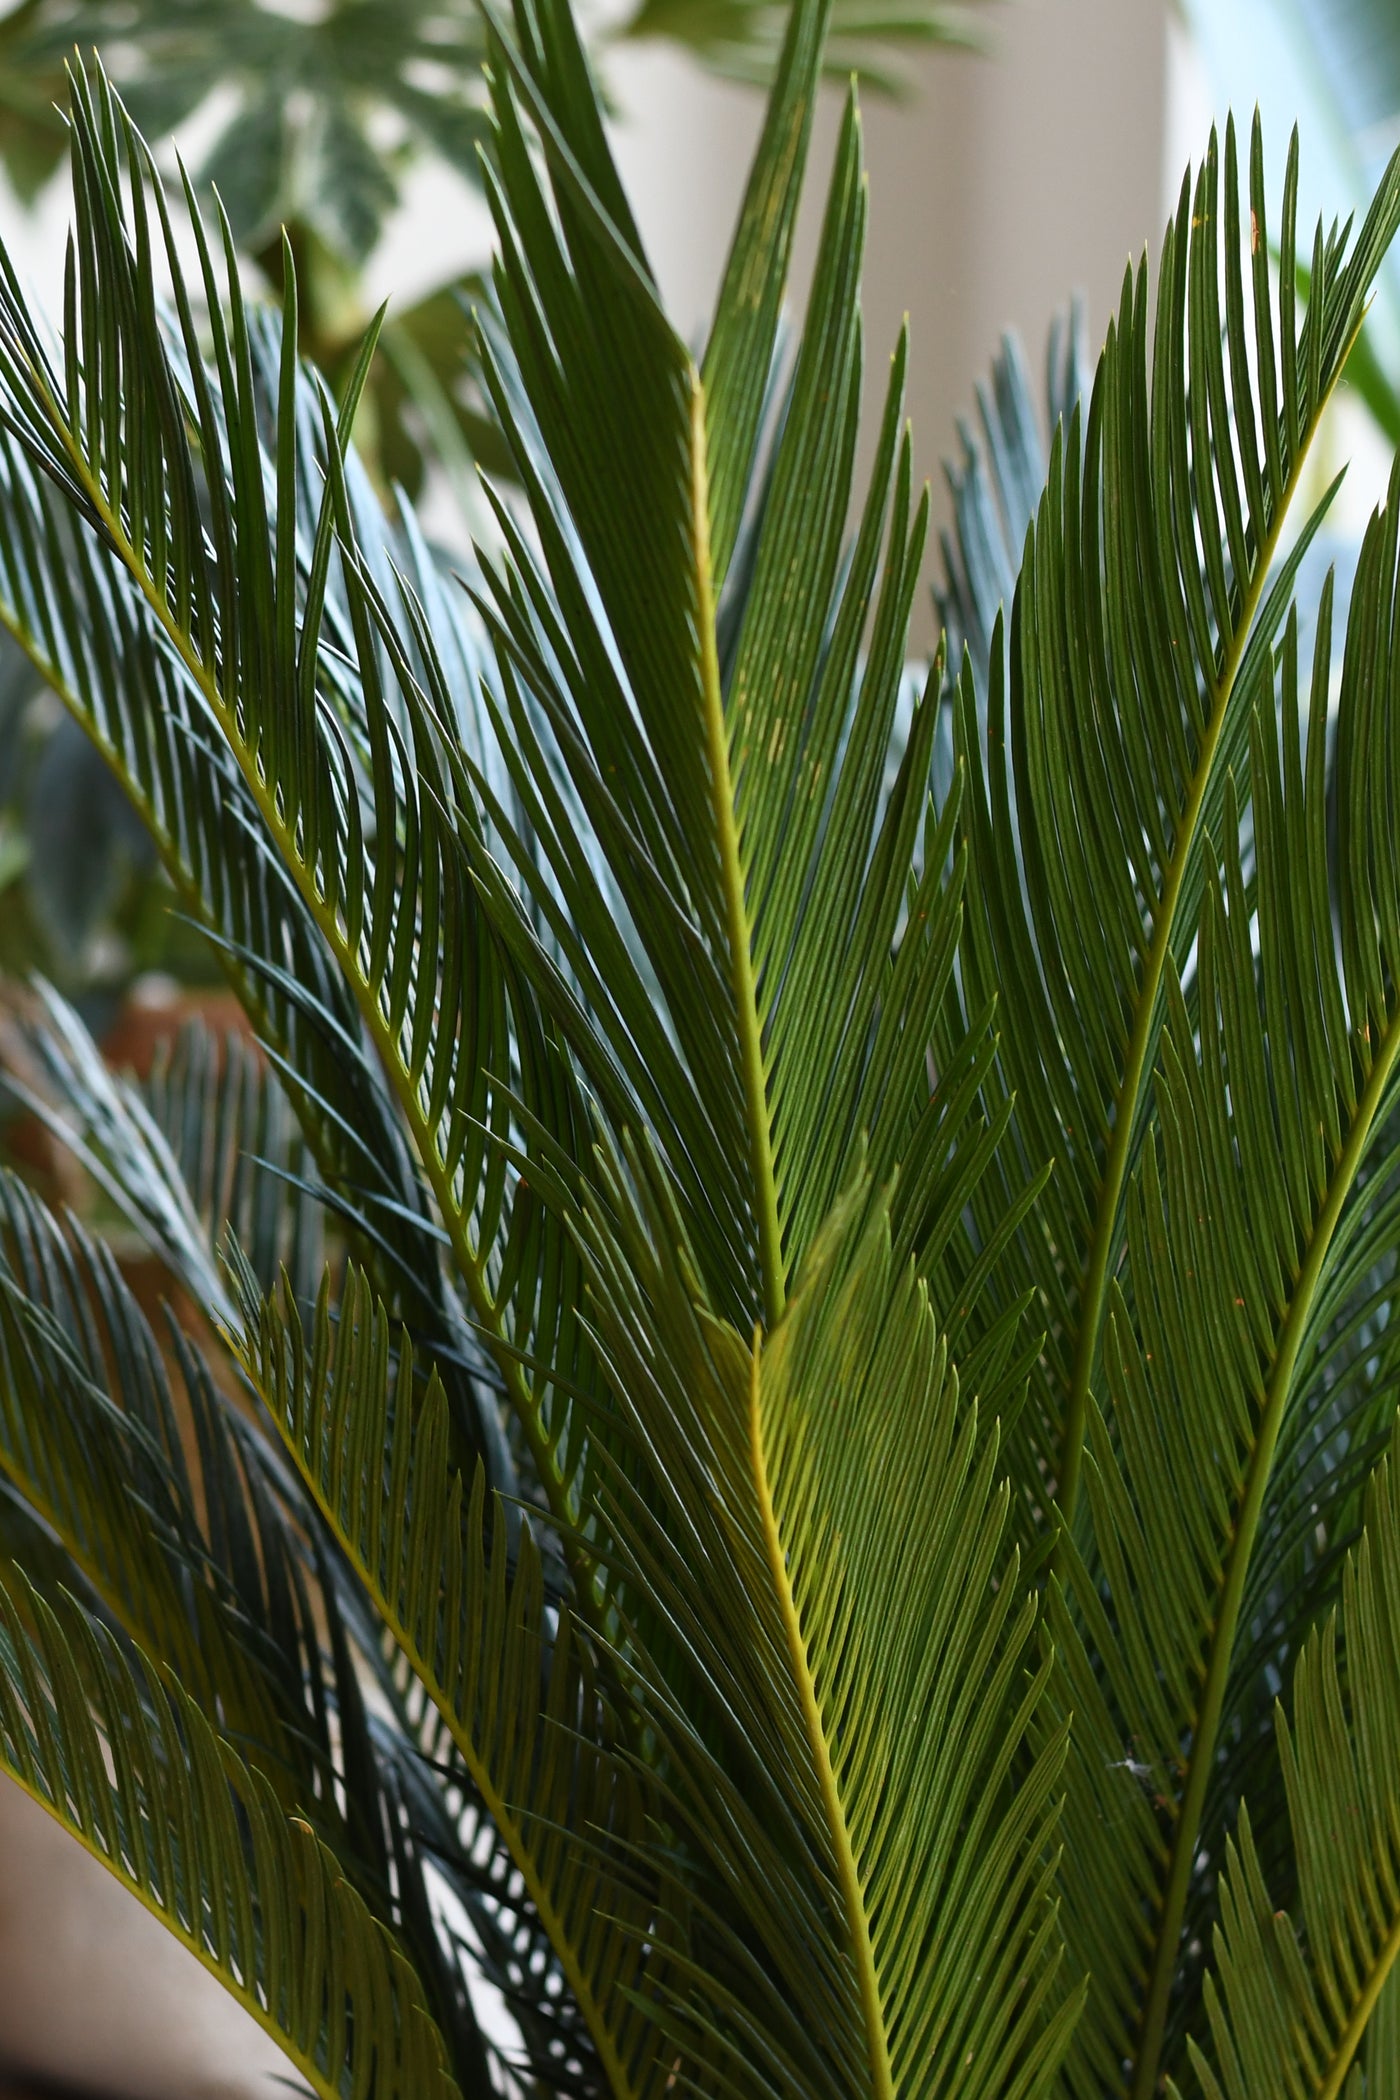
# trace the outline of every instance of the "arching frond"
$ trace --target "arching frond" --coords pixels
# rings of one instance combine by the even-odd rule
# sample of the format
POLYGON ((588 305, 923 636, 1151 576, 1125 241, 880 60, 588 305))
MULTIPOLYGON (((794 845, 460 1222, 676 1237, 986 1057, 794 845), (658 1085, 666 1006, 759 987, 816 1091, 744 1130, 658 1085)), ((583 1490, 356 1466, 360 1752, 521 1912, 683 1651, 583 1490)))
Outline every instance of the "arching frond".
POLYGON ((1256 1547, 1267 1532, 1281 1437, 1328 1354, 1338 1313, 1368 1288, 1380 1251, 1393 1243, 1400 1133, 1393 1111, 1400 1044, 1400 860, 1385 787, 1395 655, 1398 481, 1371 524, 1353 595, 1336 729, 1337 882, 1329 885, 1327 761, 1330 630, 1321 622, 1303 741, 1294 627, 1285 639, 1281 711, 1268 684, 1249 721, 1255 852, 1254 884, 1244 880, 1234 790, 1225 793, 1223 868, 1208 869, 1199 927, 1194 1021, 1173 974, 1158 1090, 1160 1130, 1149 1135, 1129 1200, 1125 1284, 1113 1292, 1104 1346, 1105 1406, 1090 1403, 1085 1489, 1095 1560, 1090 1574, 1066 1542, 1073 1607, 1102 1677, 1087 1671, 1067 1617, 1057 1626, 1078 1714, 1067 1815, 1066 1892, 1072 1942, 1094 1973, 1081 2076, 1086 2091, 1124 2083, 1146 2100, 1191 1994, 1184 1944, 1202 1938, 1209 1882, 1200 1862, 1221 1840, 1204 1819, 1240 1685, 1236 1664, 1256 1547))
POLYGON ((325 1695, 311 1593, 292 1537, 196 1350, 175 1332, 171 1337, 182 1389, 172 1393, 157 1341, 103 1249, 74 1227, 66 1234, 11 1176, 0 1179, 0 1468, 61 1543, 73 1571, 70 1575, 132 1640, 177 1675, 191 1696, 223 1712, 225 1729, 273 1782, 287 1807, 338 1821, 325 1695))
POLYGON ((449 1467, 444 1396, 434 1375, 417 1403, 411 1345, 391 1324, 359 1274, 352 1270, 335 1319, 324 1290, 308 1335, 294 1307, 265 1300, 245 1267, 239 1275, 243 1328, 238 1350, 317 1506, 433 1704, 524 1886, 525 1903, 547 1941, 582 2023, 573 2033, 560 2023, 561 2060, 550 2072, 576 2089, 609 2092, 618 2100, 663 2093, 670 2075, 647 2011, 646 1941, 655 1909, 636 1861, 642 1834, 642 1797, 609 1733, 585 1639, 567 1611, 547 1614, 539 1548, 528 1525, 519 1529, 513 1562, 502 1512, 489 1506, 480 1470, 469 1490, 449 1467))
MULTIPOLYGON (((28 455, 61 499, 54 534, 72 543, 103 617, 96 618, 34 553, 33 523, 17 528, 16 599, 25 630, 36 629, 65 689, 143 795, 198 914, 224 938, 223 913, 254 890, 253 927, 234 926, 234 946, 254 989, 266 980, 296 1017, 312 1081, 295 1082, 335 1159, 321 1170, 404 1265, 391 1287, 427 1292, 429 1320, 450 1361, 472 1330, 430 1281, 442 1268, 429 1210, 436 1203, 497 1377, 515 1400, 549 1485, 559 1470, 492 1282, 507 1229, 508 1178, 498 1149, 512 1046, 504 1038, 503 973, 470 930, 474 894, 432 788, 431 731, 407 729, 392 690, 413 683, 413 631, 381 637, 370 609, 384 574, 383 528, 366 552, 355 538, 364 493, 344 452, 370 344, 336 420, 323 393, 309 408, 296 363, 294 285, 278 340, 273 437, 265 448, 269 377, 231 260, 226 320, 211 246, 192 205, 191 220, 215 346, 206 363, 169 211, 146 151, 102 80, 75 83, 76 255, 61 369, 10 281, 0 330, 15 476, 29 478, 28 455), (149 258, 159 244, 175 279, 173 330, 157 297, 149 258), (134 646, 112 665, 111 606, 134 646), (309 522, 306 489, 319 469, 321 482, 309 522), (371 868, 365 838, 384 842, 371 868), (406 857, 397 881, 393 841, 406 857)), ((464 1381, 457 1432, 512 1477, 492 1402, 464 1381)), ((434 694, 453 730, 451 686, 434 694)), ((433 655, 439 678, 450 654, 448 635, 433 655)))
POLYGON ((457 2091, 413 1971, 304 1821, 288 1816, 265 1779, 241 1760, 173 1681, 119 1650, 109 1632, 70 1603, 52 1610, 33 1590, 0 1589, 0 1765, 156 1915, 279 2044, 321 2100, 396 2096, 448 2100, 457 2091))
MULTIPOLYGON (((350 1625, 354 1604, 305 1526, 307 1511, 269 1448, 219 1386, 199 1351, 171 1323, 163 1349, 104 1251, 71 1222, 65 1231, 11 1178, 0 1179, 0 1476, 10 1491, 0 1521, 3 1552, 52 1603, 63 1591, 77 1593, 125 1640, 178 1680, 185 1694, 219 1717, 221 1732, 268 1784, 287 1813, 300 1815, 334 1853, 341 1871, 411 1949, 431 2002, 446 2020, 454 2011, 419 1857, 399 1857, 396 1772, 407 1745, 377 1739, 368 1722, 351 1643, 372 1653, 374 1636, 350 1625)), ((470 2007, 458 2007, 450 2025, 453 2063, 484 2090, 485 2052, 470 2007)))
MULTIPOLYGON (((288 1092, 325 1184, 354 1228, 357 1250, 421 1334, 439 1343, 461 1433, 492 1446, 494 1414, 484 1415, 470 1378, 452 1376, 451 1361, 469 1339, 453 1294, 445 1283, 430 1201, 416 1171, 382 1072, 332 957, 269 841, 251 795, 177 662, 173 662, 139 588, 102 545, 72 526, 64 499, 33 469, 12 432, 0 431, 0 615, 110 765, 147 826, 183 909, 206 931, 288 1092)), ((494 1464, 504 1480, 512 1476, 497 1435, 494 1464)))
MULTIPOLYGON (((1400 1716, 1394 1694, 1400 1675, 1400 1478, 1393 1457, 1381 1466, 1367 1495, 1365 1532, 1347 1567, 1341 1610, 1311 1637, 1298 1662, 1292 1689, 1292 1723, 1279 1708, 1277 1725, 1299 1873, 1300 1915, 1296 1923, 1274 1906, 1257 1861, 1246 1805, 1222 1875, 1214 1972, 1204 1991, 1212 2048, 1192 2048, 1193 2065, 1208 2100, 1261 2100, 1285 2090, 1313 2100, 1334 2100, 1353 2089, 1347 2078, 1400 1954, 1400 1716)), ((1380 2091, 1394 2070, 1393 2062, 1381 2070, 1380 2091)))
MULTIPOLYGON (((989 1104, 1015 1097, 1014 1142, 1002 1156, 1022 1174, 1057 1163, 1032 1229, 1017 1244, 1016 1286, 1035 1289, 1049 1333, 1035 1392, 1041 1446, 1025 1470, 1028 1505, 1042 1504, 1045 1478, 1074 1517, 1091 1392, 1125 1239, 1127 1188, 1149 1118, 1152 1074, 1173 972, 1183 972, 1196 934, 1210 833, 1220 834, 1227 778, 1242 768, 1252 707, 1266 683, 1295 574, 1325 503, 1286 546, 1290 515, 1313 438, 1360 324, 1369 285, 1400 220, 1400 167, 1393 164, 1352 246, 1318 228, 1307 312, 1296 301, 1296 141, 1284 177, 1278 291, 1271 284, 1262 140, 1255 124, 1243 201, 1232 124, 1220 157, 1215 143, 1168 227, 1153 301, 1146 266, 1128 273, 1086 414, 1053 447, 1048 488, 1027 543, 1011 623, 1009 692, 994 647, 986 735, 969 703, 959 707, 957 741, 970 773, 964 820, 971 871, 959 973, 969 1014, 998 998, 1000 1047, 989 1104)), ((996 1216, 1008 1199, 994 1174, 978 1199, 996 1216)))

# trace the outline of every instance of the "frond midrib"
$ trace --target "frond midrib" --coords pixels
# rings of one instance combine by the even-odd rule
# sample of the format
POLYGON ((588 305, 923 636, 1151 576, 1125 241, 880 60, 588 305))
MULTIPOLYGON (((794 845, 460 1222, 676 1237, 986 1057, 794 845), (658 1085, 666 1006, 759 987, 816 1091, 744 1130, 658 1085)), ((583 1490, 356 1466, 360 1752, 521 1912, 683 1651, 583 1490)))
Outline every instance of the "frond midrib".
POLYGON ((1359 321, 1303 434, 1257 564, 1253 582, 1242 598, 1240 619, 1215 686, 1217 700, 1198 755, 1190 793, 1176 832, 1167 879, 1162 887, 1136 1002, 1122 1080, 1112 1105, 1112 1134, 1096 1201, 1094 1232, 1084 1281, 1064 1433, 1057 1499, 1066 1522, 1073 1521, 1080 1483, 1090 1386, 1098 1351, 1122 1203, 1143 1094, 1148 1081, 1148 1059, 1180 899, 1193 852, 1220 741, 1254 625, 1321 420, 1341 378, 1360 329, 1359 321))
POLYGON ((807 1646, 788 1571, 787 1558, 773 1501, 763 1445, 760 1393, 762 1336, 756 1329, 751 1356, 749 1407, 750 1455, 766 1549, 829 1832, 845 1916, 848 1947, 861 2002, 871 2080, 870 2100, 896 2100, 878 1969, 874 1953, 863 1884, 835 1774, 807 1646))
POLYGON ((766 1075, 743 868, 718 655, 710 539, 704 391, 698 370, 690 365, 691 556, 696 594, 704 731, 730 953, 731 978, 744 1090, 748 1145, 753 1182, 765 1319, 770 1329, 780 1321, 786 1304, 786 1279, 773 1157, 766 1075))
POLYGON ((1155 2091, 1185 1910, 1252 1554, 1270 1479, 1273 1457, 1291 1394, 1293 1374, 1334 1235, 1364 1159, 1374 1125, 1400 1055, 1400 1003, 1391 1017, 1363 1088, 1317 1215, 1279 1335, 1218 1594, 1218 1607, 1209 1623, 1208 1651, 1185 1788, 1176 1825, 1129 2093, 1131 2100, 1150 2100, 1155 2091))
POLYGON ((1349 2013, 1346 2025, 1339 2037, 1325 2077, 1317 2088, 1315 2100, 1341 2100, 1344 2085, 1382 1990, 1400 1958, 1400 1913, 1396 1919, 1366 1982, 1349 2013))

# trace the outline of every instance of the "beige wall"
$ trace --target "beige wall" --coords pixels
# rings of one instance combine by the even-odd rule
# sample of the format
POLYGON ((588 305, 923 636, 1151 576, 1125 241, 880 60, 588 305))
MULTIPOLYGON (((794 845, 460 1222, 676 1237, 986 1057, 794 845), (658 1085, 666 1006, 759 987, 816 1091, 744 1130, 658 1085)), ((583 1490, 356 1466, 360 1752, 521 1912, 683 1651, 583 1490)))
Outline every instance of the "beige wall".
POLYGON ((112 2100, 286 2100, 287 2061, 257 2025, 144 1908, 7 1778, 0 1778, 0 2100, 39 2100, 25 2075, 30 2072, 112 2100))

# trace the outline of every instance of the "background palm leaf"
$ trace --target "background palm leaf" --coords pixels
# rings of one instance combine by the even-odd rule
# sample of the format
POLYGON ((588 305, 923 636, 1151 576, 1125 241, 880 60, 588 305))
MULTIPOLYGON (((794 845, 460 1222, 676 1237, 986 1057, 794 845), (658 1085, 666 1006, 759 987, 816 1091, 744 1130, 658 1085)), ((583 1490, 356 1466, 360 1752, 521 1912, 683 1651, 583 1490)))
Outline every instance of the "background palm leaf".
MULTIPOLYGON (((76 47, 101 54, 138 125, 161 139, 221 93, 217 127, 201 164, 200 181, 217 186, 240 245, 264 256, 280 280, 280 226, 294 225, 303 268, 362 262, 401 197, 404 171, 428 152, 474 183, 487 103, 481 81, 487 27, 472 0, 339 0, 313 15, 294 16, 255 0, 142 0, 134 7, 109 0, 31 0, 7 20, 0 58, 5 120, 0 126, 0 158, 23 196, 56 168, 64 149, 62 122, 51 104, 62 97, 64 63, 76 47)), ((767 85, 783 45, 783 12, 759 0, 652 0, 618 25, 613 36, 663 38, 689 48, 718 70, 767 85)), ((975 41, 985 11, 973 1, 907 0, 899 7, 841 0, 829 65, 843 82, 856 69, 880 86, 898 85, 900 45, 975 41)), ((311 356, 343 347, 335 338, 303 344, 311 356)))

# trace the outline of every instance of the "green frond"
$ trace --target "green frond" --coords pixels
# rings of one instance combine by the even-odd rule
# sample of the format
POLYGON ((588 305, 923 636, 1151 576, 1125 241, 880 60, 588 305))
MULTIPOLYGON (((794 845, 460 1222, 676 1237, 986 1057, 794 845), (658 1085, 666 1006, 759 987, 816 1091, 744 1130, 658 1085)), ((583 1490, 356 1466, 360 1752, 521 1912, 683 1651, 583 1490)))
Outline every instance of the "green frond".
POLYGON ((609 1172, 610 1212, 592 1206, 587 1228, 599 1338, 639 1458, 604 1500, 621 1597, 642 1600, 625 1666, 661 1754, 656 1785, 700 1870, 690 1964, 670 1986, 672 2031, 728 2096, 1018 2094, 1046 2091, 1075 2015, 1057 1981, 1053 1835, 1064 1735, 1040 1726, 1048 1664, 1032 1667, 1036 1606, 1020 1592, 994 1433, 980 1436, 912 1263, 893 1259, 889 1207, 859 1178, 818 1237, 803 1280, 776 1332, 744 1338, 703 1306, 657 1168, 639 1156, 609 1172))
POLYGON ((1067 1671, 1062 1697, 1078 1710, 1066 1818, 1066 1915, 1072 1947, 1095 1978, 1081 2035, 1081 2089, 1101 2091, 1121 2076, 1139 2100, 1154 2090, 1164 2050, 1172 2055, 1206 1888, 1195 1862, 1222 1834, 1205 1826, 1221 1749, 1233 1736, 1252 1565, 1277 1505, 1279 1445, 1313 1378, 1324 1385, 1338 1316, 1372 1293, 1377 1260, 1394 1242, 1399 1131, 1393 1111, 1400 1044, 1400 859, 1384 793, 1394 661, 1399 481, 1393 480, 1387 509, 1371 521, 1353 594, 1335 733, 1337 881, 1329 882, 1327 761, 1330 626, 1324 602, 1306 711, 1298 693, 1295 620, 1284 635, 1281 705, 1269 681, 1248 722, 1255 856, 1252 882, 1245 878, 1233 786, 1225 791, 1223 864, 1206 865, 1191 1011, 1172 971, 1156 1096, 1161 1125, 1149 1134, 1129 1197, 1124 1285, 1113 1289, 1103 1349, 1104 1401, 1089 1404, 1085 1494, 1093 1559, 1087 1569, 1066 1534, 1063 1551, 1073 1612, 1051 1611, 1067 1671), (1081 1638, 1100 1664, 1097 1683, 1075 1650, 1081 1638))
MULTIPOLYGON (((1007 1889, 998 1876, 977 1877, 981 1845, 991 1832, 1010 1747, 1023 1737, 1044 1679, 1033 1679, 1009 1730, 1004 1725, 1035 1613, 1029 1600, 1017 1607, 1017 1558, 998 1566, 1009 1491, 994 1488, 995 1435, 976 1464, 976 1408, 957 1425, 957 1384, 912 1271, 892 1290, 886 1220, 877 1215, 860 1242, 844 1217, 828 1224, 793 1312, 755 1365, 750 1406, 753 1465, 771 1567, 821 1786, 861 1995, 874 2094, 927 2091, 930 2062, 944 2057, 953 2071, 943 2089, 1009 2091, 1036 2024, 1038 1990, 1025 1991, 1030 1932, 1018 1948, 1000 1942, 1007 1889), (923 1543, 918 1580, 890 1538, 912 1537, 917 1518, 923 1543), (863 1737, 850 1731, 856 1685, 877 1717, 863 1737), (978 1997, 994 1977, 1002 1986, 1001 2005, 978 1997), (930 1940, 945 1950, 936 1970, 922 1955, 930 1940), (1020 1995, 1019 2019, 1006 2020, 1007 2002, 1020 1995)), ((1026 1775, 991 1847, 1020 1860, 1023 1892, 1031 1888, 1053 1821, 1047 1805, 1059 1766, 1053 1748, 1026 1775)), ((1028 2080, 1033 2087, 1046 2068, 1043 2053, 1028 2080)))
POLYGON ((1089 395, 1092 373, 1088 360, 1086 315, 1078 299, 1052 322, 1044 350, 1044 391, 1038 398, 1017 336, 1005 333, 986 380, 976 386, 977 423, 958 418, 960 457, 945 460, 944 470, 953 509, 952 527, 941 536, 939 571, 933 587, 934 605, 946 642, 949 669, 957 676, 966 650, 980 703, 985 708, 993 638, 1001 615, 1013 602, 1026 535, 1039 511, 1049 473, 1048 443, 1062 424, 1066 430, 1089 395))
MULTIPOLYGON (((469 1325, 445 1298, 432 1207, 442 1216, 493 1376, 514 1399, 550 1490, 560 1492, 549 1430, 492 1287, 511 1185, 502 1156, 500 1073, 509 1070, 502 975, 469 927, 475 908, 451 814, 439 819, 430 754, 436 719, 415 684, 414 625, 380 634, 381 585, 413 599, 411 534, 402 585, 385 557, 382 521, 367 552, 356 539, 365 496, 345 450, 357 386, 334 419, 324 393, 304 385, 295 358, 295 289, 292 281, 271 373, 230 258, 226 319, 211 243, 189 205, 215 349, 206 363, 170 215, 147 152, 102 80, 75 79, 74 168, 78 223, 61 373, 11 282, 3 302, 3 378, 15 451, 29 453, 68 509, 60 527, 136 629, 137 663, 104 676, 80 716, 115 731, 112 754, 141 789, 200 916, 224 942, 223 911, 251 882, 276 900, 230 948, 255 991, 267 983, 297 1019, 296 1049, 313 1044, 298 1091, 331 1156, 322 1177, 352 1201, 366 1178, 369 1237, 392 1248, 405 1272, 390 1284, 419 1295, 446 1360, 462 1355, 469 1325), (150 256, 163 248, 175 282, 173 336, 155 292, 150 256), (137 682, 146 652, 175 720, 167 727, 137 682), (305 956, 305 975, 287 969, 284 916, 305 956), (406 864, 398 881, 392 851, 369 856, 371 840, 398 841, 406 864), (219 847, 203 865, 208 831, 219 847)), ((27 616, 35 570, 47 601, 34 619, 61 671, 91 633, 46 564, 31 557, 16 581, 27 616)), ((513 1477, 492 1402, 466 1382, 454 1427, 508 1485, 513 1477)), ((449 624, 432 662, 433 697, 452 730, 456 698, 447 667, 457 635, 449 624)))
POLYGON ((797 213, 811 136, 819 63, 829 19, 830 6, 795 6, 789 10, 782 57, 727 263, 701 370, 704 395, 710 554, 714 593, 722 593, 742 520, 768 397, 797 213))
MULTIPOLYGON (((443 1280, 429 1197, 415 1172, 378 1059, 364 1037, 352 998, 272 847, 244 782, 163 643, 140 592, 103 547, 65 518, 65 504, 7 431, 0 438, 0 615, 107 762, 152 836, 181 906, 206 932, 288 1093, 323 1180, 380 1284, 425 1336, 460 1355, 465 1335, 461 1314, 443 1280)), ((453 1378, 454 1418, 469 1432, 479 1411, 468 1379, 453 1378)))
MULTIPOLYGON (((1260 2100, 1284 2090, 1310 2100, 1338 2100, 1383 1998, 1400 1952, 1400 1717, 1394 1693, 1400 1678, 1400 1475, 1392 1456, 1380 1468, 1368 1492, 1364 1536, 1347 1564, 1341 1609, 1306 1643, 1293 1678, 1291 1726, 1280 1705, 1277 1726, 1299 1874, 1300 1914, 1297 1925, 1274 1906, 1258 1866, 1246 1805, 1222 1875, 1214 1973, 1206 1985, 1205 2002, 1213 2046, 1210 2056, 1193 2044, 1192 2061, 1207 2100, 1260 2100)), ((1380 2092, 1395 2069, 1393 2060, 1381 2072, 1380 2092)))
MULTIPOLYGON (((1248 725, 1279 637, 1293 582, 1326 501, 1287 544, 1290 516, 1315 432, 1361 322, 1369 287, 1400 218, 1400 167, 1393 165, 1352 245, 1317 231, 1310 303, 1300 313, 1296 296, 1296 140, 1284 180, 1277 292, 1272 285, 1262 142, 1255 124, 1243 200, 1232 124, 1220 158, 1215 141, 1168 227, 1153 298, 1145 264, 1128 274, 1086 411, 1053 444, 1048 486, 1027 541, 1010 625, 1009 690, 994 643, 986 734, 970 701, 957 709, 957 747, 970 772, 964 822, 970 864, 959 980, 970 1016, 997 998, 1001 1045, 988 1106, 1015 1099, 1009 1160, 1021 1176, 1056 1162, 1032 1228, 1018 1238, 1008 1287, 1037 1292, 1049 1333, 1034 1396, 1040 1447, 1023 1469, 1028 1489, 1048 1474, 1069 1517, 1076 1511, 1090 1398, 1125 1240, 1127 1190, 1150 1117, 1152 1076, 1173 973, 1183 973, 1197 932, 1210 835, 1220 836, 1228 777, 1245 793, 1248 725)), ((995 1172, 982 1186, 978 1214, 999 1215, 1008 1195, 995 1172)))
POLYGON ((1216 2037, 1208 2100, 1281 2090, 1383 2100, 1396 2045, 1400 1489, 1389 1472, 1400 1336, 1400 865, 1393 720, 1400 703, 1400 465, 1361 550, 1337 685, 1328 582, 1302 692, 1297 591, 1327 506, 1291 523, 1315 435, 1400 214, 1400 157, 1357 234, 1319 232, 1301 296, 1291 151, 1274 279, 1258 127, 1243 185, 1233 127, 1182 194, 1156 282, 1132 270, 1086 406, 1072 349, 1052 363, 1049 454, 1009 354, 982 408, 986 463, 964 462, 942 598, 962 661, 916 682, 905 657, 927 540, 896 345, 866 488, 856 493, 867 193, 855 96, 842 111, 802 325, 780 326, 819 84, 848 0, 797 0, 704 355, 665 316, 567 0, 521 0, 488 23, 497 306, 477 316, 485 385, 519 488, 494 502, 500 551, 455 586, 406 505, 385 518, 348 441, 376 332, 337 402, 298 360, 299 289, 288 251, 280 316, 246 298, 228 229, 176 211, 103 75, 73 79, 74 230, 61 338, 50 340, 0 269, 0 615, 148 822, 181 907, 218 947, 262 1047, 186 1037, 144 1091, 110 1076, 75 1013, 41 992, 33 1099, 222 1330, 241 1400, 172 1328, 173 1376, 104 1251, 0 1182, 0 1554, 33 1577, 0 1599, 0 1758, 342 2094, 494 2089, 529 2079, 572 2100, 1146 2100, 1187 2074, 1202 2012, 1216 2037), (483 1973, 520 2012, 524 2063, 496 2058, 472 2005, 483 1973))
POLYGON ((207 1712, 219 1714, 222 1733, 270 1786, 285 1811, 304 1818, 362 1896, 402 1935, 451 2041, 453 2061, 464 2079, 485 2079, 482 2044, 470 2006, 460 2006, 427 1905, 424 1865, 394 1808, 406 1746, 370 1726, 351 1645, 373 1657, 375 1641, 354 1624, 356 1606, 307 1529, 307 1508, 260 1437, 220 1389, 197 1349, 171 1324, 164 1354, 109 1258, 72 1223, 62 1231, 30 1194, 8 1177, 0 1183, 0 1475, 9 1490, 0 1523, 6 1557, 51 1603, 63 1590, 78 1594, 207 1712))
POLYGON ((288 1815, 265 1779, 241 1759, 176 1685, 140 1657, 128 1658, 101 1624, 69 1602, 52 1609, 30 1589, 7 1584, 0 1592, 0 1766, 169 1928, 280 2045, 320 2099, 447 2100, 457 2091, 414 1973, 303 1820, 288 1815))
POLYGON ((647 2009, 651 1895, 635 1864, 643 1833, 640 1793, 613 1744, 583 1635, 566 1608, 547 1612, 542 1554, 529 1524, 518 1527, 513 1554, 503 1511, 489 1503, 480 1469, 469 1490, 449 1467, 445 1400, 435 1372, 418 1398, 411 1345, 353 1269, 334 1313, 324 1287, 309 1335, 293 1306, 264 1299, 246 1265, 239 1265, 240 1359, 276 1423, 310 1494, 433 1705, 524 1887, 525 1897, 584 2023, 570 2045, 595 2060, 597 2078, 619 2100, 663 2093, 669 2077, 647 2009))
POLYGON ((959 1303, 979 1248, 943 1230, 931 1187, 943 1129, 931 1105, 926 1047, 953 968, 962 870, 945 875, 955 795, 923 838, 938 681, 919 699, 907 741, 891 766, 928 500, 915 501, 904 413, 905 345, 897 347, 870 487, 853 545, 845 544, 863 361, 858 295, 867 201, 854 101, 840 131, 809 311, 770 457, 764 451, 777 322, 821 51, 823 7, 794 9, 786 55, 700 369, 666 321, 604 143, 590 81, 566 15, 552 1, 520 8, 496 55, 496 159, 489 185, 500 237, 499 292, 509 343, 494 346, 487 373, 531 509, 538 550, 500 505, 507 556, 481 601, 498 640, 500 744, 523 812, 519 825, 482 783, 502 852, 480 855, 477 871, 498 937, 510 945, 583 1070, 615 1134, 645 1128, 661 1147, 712 1302, 742 1328, 756 1313, 773 1326, 818 1225, 846 1180, 864 1134, 880 1176, 909 1159, 902 1232, 959 1278, 938 1295, 959 1303), (576 839, 575 804, 606 864, 607 883, 576 839), (530 911, 547 922, 558 956, 532 935, 530 911))

